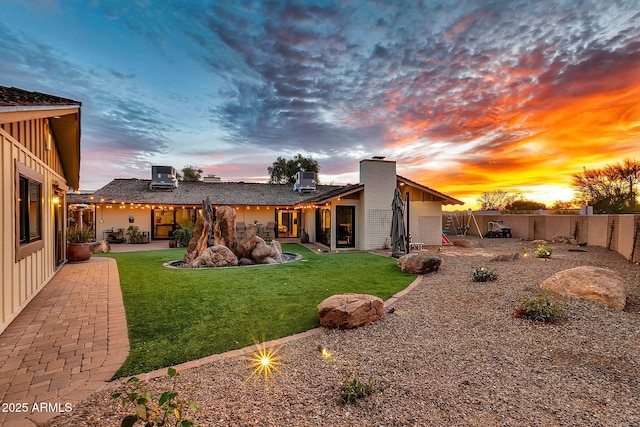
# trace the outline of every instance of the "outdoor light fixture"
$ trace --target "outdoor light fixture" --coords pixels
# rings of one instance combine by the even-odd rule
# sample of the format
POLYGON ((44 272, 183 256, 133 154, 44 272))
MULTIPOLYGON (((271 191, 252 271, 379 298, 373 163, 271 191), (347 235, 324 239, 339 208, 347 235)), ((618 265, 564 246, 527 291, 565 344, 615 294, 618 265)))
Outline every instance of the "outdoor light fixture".
POLYGON ((54 205, 58 205, 60 203, 60 199, 58 195, 52 197, 52 202, 54 205))
POLYGON ((329 359, 334 355, 328 349, 321 344, 319 345, 318 346, 318 350, 320 353, 322 358, 325 359, 329 359))
POLYGON ((257 350, 245 359, 249 362, 249 367, 253 369, 247 380, 253 377, 260 378, 261 376, 264 380, 266 386, 270 380, 275 378, 275 374, 279 371, 279 366, 284 365, 281 361, 282 357, 277 355, 279 348, 266 348, 266 344, 263 343, 261 348, 257 343, 256 346, 257 350))

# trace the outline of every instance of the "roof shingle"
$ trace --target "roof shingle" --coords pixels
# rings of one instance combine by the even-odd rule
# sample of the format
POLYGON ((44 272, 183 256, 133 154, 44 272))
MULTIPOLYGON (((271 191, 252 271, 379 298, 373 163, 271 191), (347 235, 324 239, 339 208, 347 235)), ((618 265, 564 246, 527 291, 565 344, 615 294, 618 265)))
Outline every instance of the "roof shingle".
POLYGON ((48 94, 37 92, 33 92, 13 87, 0 86, 0 106, 10 107, 11 106, 49 106, 72 105, 81 105, 81 102, 48 94))
POLYGON ((248 183, 238 182, 180 182, 178 188, 170 190, 152 190, 150 186, 151 180, 141 179, 115 179, 94 193, 94 202, 112 203, 110 202, 161 205, 200 205, 207 196, 213 205, 292 206, 314 199, 323 194, 345 187, 329 185, 319 185, 315 192, 301 194, 294 191, 292 185, 282 184, 248 183))

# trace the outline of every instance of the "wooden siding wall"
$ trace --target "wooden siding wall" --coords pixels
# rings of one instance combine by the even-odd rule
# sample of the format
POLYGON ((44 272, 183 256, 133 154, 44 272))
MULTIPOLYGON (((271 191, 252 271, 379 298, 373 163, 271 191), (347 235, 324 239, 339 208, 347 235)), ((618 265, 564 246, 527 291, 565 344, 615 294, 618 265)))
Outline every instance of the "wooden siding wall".
MULTIPOLYGON (((2 332, 27 304, 48 282, 56 272, 54 237, 54 207, 52 203, 54 181, 65 186, 66 181, 61 171, 62 169, 54 138, 51 138, 50 150, 45 149, 48 127, 45 123, 46 118, 19 123, 3 124, 0 128, 0 139, 1 147, 0 158, 2 169, 0 176, 0 183, 2 202, 0 217, 3 232, 2 243, 2 255, 0 267, 1 284, 0 289, 1 302, 0 307, 0 332, 2 332), (16 202, 15 185, 15 159, 45 177, 42 186, 42 237, 44 241, 44 248, 19 261, 15 262, 15 235, 16 223, 15 206, 16 202)), ((60 205, 65 206, 63 197, 60 205)))
POLYGON ((48 119, 34 119, 20 122, 16 122, 0 124, 0 127, 21 144, 36 158, 40 160, 50 167, 53 171, 60 175, 64 175, 60 156, 48 123, 48 119), (50 134, 51 139, 50 150, 46 150, 46 141, 50 134))

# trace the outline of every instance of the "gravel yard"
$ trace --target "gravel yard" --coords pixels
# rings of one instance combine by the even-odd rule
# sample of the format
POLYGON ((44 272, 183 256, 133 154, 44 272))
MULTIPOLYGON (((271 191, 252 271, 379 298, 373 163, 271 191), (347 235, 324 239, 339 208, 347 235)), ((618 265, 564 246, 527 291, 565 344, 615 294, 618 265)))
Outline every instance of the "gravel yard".
MULTIPOLYGON (((569 244, 550 244, 554 251, 550 261, 530 257, 511 262, 489 262, 491 256, 518 252, 527 243, 516 239, 473 239, 474 247, 427 248, 442 257, 441 271, 424 277, 418 286, 393 303, 394 312, 385 314, 379 322, 354 330, 332 330, 285 344, 277 351, 284 364, 269 384, 248 377, 251 371, 243 358, 227 359, 181 373, 180 396, 196 401, 202 410, 195 417, 202 425, 219 426, 469 426, 640 426, 640 268, 607 248, 588 247, 586 253, 568 251, 569 244), (564 307, 562 321, 549 325, 511 317, 521 294, 535 295, 542 281, 556 272, 581 265, 591 265, 616 270, 624 279, 630 293, 625 310, 620 312, 598 303, 559 297, 564 307), (359 376, 366 383, 371 377, 375 383, 374 393, 352 404, 338 404, 339 390, 345 373, 359 376), (476 283, 471 280, 471 268, 483 266, 499 274, 497 282, 476 283), (322 345, 334 354, 323 360, 317 346, 322 345)), ((117 386, 98 392, 68 413, 52 420, 51 426, 118 426, 125 413, 109 396, 117 386)), ((156 397, 170 388, 170 380, 162 377, 146 384, 156 397)))

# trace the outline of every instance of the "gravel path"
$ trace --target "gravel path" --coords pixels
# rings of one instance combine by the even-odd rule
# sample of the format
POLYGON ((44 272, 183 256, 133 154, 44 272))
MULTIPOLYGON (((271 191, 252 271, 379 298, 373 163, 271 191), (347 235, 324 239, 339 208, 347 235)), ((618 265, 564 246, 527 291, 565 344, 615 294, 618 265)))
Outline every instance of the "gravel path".
MULTIPOLYGON (((619 426, 640 427, 640 268, 605 248, 589 247, 586 253, 569 252, 570 245, 556 244, 550 261, 526 257, 514 262, 489 262, 492 256, 517 252, 525 243, 515 239, 484 240, 481 247, 443 247, 439 253, 443 260, 440 273, 425 276, 418 286, 393 304, 395 310, 370 326, 348 331, 328 331, 284 345, 278 350, 284 364, 269 385, 247 378, 251 371, 245 359, 228 359, 181 373, 180 396, 187 396, 200 405, 201 411, 196 417, 203 425, 218 426, 468 426, 619 426), (614 269, 624 278, 630 293, 625 311, 619 312, 597 303, 559 297, 564 307, 563 319, 555 324, 542 324, 512 317, 518 296, 537 293, 541 281, 558 271, 581 265, 591 265, 614 269), (353 404, 344 405, 337 402, 344 373, 357 374, 364 382, 373 377, 376 391, 353 404), (471 268, 485 266, 499 274, 497 282, 475 283, 471 279, 471 268), (330 359, 322 359, 318 347, 321 343, 334 354, 330 359)), ((75 407, 73 412, 53 419, 51 426, 117 426, 125 413, 108 397, 114 390, 103 390, 75 407)), ((156 396, 169 388, 170 381, 163 377, 147 384, 156 396)))

